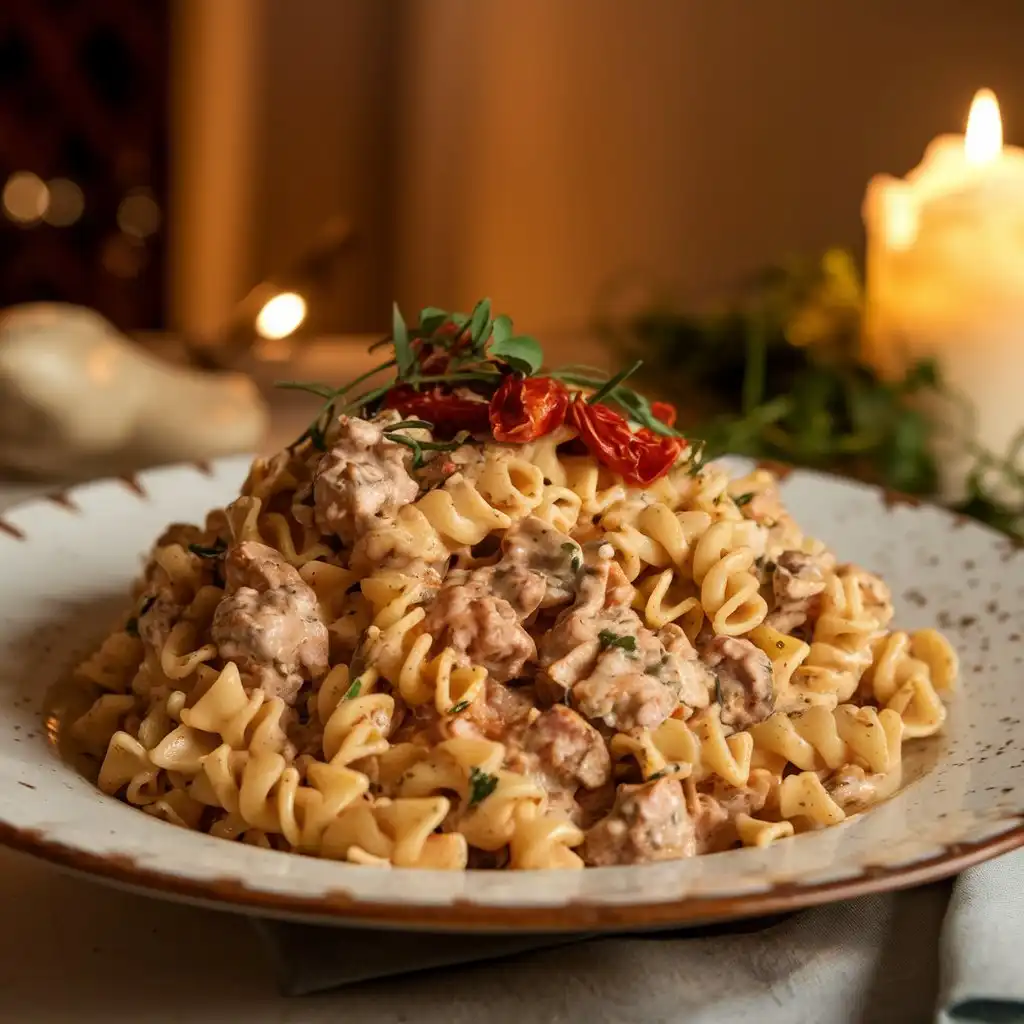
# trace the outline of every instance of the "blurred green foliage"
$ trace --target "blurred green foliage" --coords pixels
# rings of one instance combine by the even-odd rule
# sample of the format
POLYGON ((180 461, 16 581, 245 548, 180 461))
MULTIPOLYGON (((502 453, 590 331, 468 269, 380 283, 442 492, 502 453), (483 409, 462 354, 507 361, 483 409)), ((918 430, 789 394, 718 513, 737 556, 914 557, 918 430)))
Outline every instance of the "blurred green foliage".
MULTIPOLYGON (((970 424, 970 409, 944 385, 937 366, 928 360, 911 364, 899 379, 884 379, 860 358, 863 291, 857 264, 848 252, 835 249, 812 261, 797 261, 765 270, 749 281, 715 311, 698 313, 668 306, 647 309, 624 324, 599 324, 626 357, 645 360, 640 375, 649 389, 679 406, 681 427, 691 436, 704 438, 713 454, 730 452, 844 473, 914 495, 934 496, 939 479, 933 423, 926 411, 939 405, 958 410, 963 423, 970 424)), ((957 443, 972 456, 966 498, 957 509, 1008 533, 1024 534, 1024 475, 1016 468, 1024 437, 1002 458, 980 450, 965 427, 957 443)))

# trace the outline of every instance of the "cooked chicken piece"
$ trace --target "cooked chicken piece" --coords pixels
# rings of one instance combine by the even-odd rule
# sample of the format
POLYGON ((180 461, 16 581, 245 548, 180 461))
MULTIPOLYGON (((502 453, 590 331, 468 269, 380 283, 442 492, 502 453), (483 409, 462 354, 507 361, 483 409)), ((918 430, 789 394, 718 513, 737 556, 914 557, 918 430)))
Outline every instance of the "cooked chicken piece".
POLYGON ((771 662, 763 651, 748 640, 724 636, 716 636, 703 648, 703 660, 717 678, 716 690, 721 707, 721 722, 734 730, 742 730, 769 717, 773 712, 775 698, 771 662))
POLYGON ((315 521, 324 532, 333 533, 349 544, 380 521, 393 518, 402 506, 416 500, 420 487, 407 470, 409 449, 386 438, 381 425, 357 418, 341 417, 335 442, 321 459, 317 469, 313 488, 315 521))
POLYGON ((586 864, 596 866, 640 863, 693 856, 696 852, 696 840, 694 824, 688 813, 681 784, 675 779, 663 778, 656 781, 638 785, 620 785, 612 810, 587 831, 585 840, 580 852, 586 864))
POLYGON ((328 669, 328 634, 315 593, 274 548, 254 542, 245 542, 230 549, 225 561, 228 593, 215 610, 211 633, 222 658, 236 662, 245 683, 293 704, 305 679, 316 680, 323 676, 328 669))

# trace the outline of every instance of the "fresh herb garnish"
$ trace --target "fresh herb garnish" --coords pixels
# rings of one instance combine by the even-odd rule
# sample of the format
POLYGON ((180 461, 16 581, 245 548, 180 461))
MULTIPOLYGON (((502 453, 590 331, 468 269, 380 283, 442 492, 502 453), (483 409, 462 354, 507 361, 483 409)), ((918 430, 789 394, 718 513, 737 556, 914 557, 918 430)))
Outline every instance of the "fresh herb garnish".
POLYGON ((389 440, 409 448, 414 452, 412 467, 415 470, 422 468, 425 463, 425 451, 437 451, 446 452, 455 451, 464 444, 469 436, 468 432, 462 432, 450 441, 420 441, 405 435, 393 433, 389 431, 382 435, 389 440))
POLYGON ((472 807, 480 803, 492 794, 498 785, 498 777, 485 772, 476 766, 471 766, 469 776, 470 789, 469 806, 472 807))
POLYGON ((687 474, 692 477, 696 477, 703 469, 706 463, 706 443, 702 441, 691 451, 689 464, 687 468, 687 474))
POLYGON ((342 701, 352 700, 359 696, 362 686, 362 682, 361 677, 357 677, 353 681, 343 696, 342 701))
POLYGON ((528 376, 535 374, 540 368, 543 362, 543 353, 540 345, 536 340, 527 336, 521 335, 493 341, 489 351, 492 356, 504 362, 514 370, 528 376))
POLYGON ((642 360, 637 360, 629 367, 621 371, 606 381, 602 387, 587 399, 588 404, 597 404, 617 389, 626 379, 634 374, 642 365, 642 360))
POLYGON ((397 303, 394 303, 392 313, 392 339, 398 370, 398 379, 403 380, 408 376, 416 362, 416 358, 409 337, 408 330, 397 303))
POLYGON ((212 546, 204 546, 196 544, 189 544, 188 548, 191 553, 201 558, 208 559, 213 559, 221 557, 226 551, 228 546, 226 540, 218 537, 212 546))
POLYGON ((149 595, 143 602, 138 613, 139 617, 144 616, 152 607, 155 603, 157 599, 157 595, 149 595))
POLYGON ((561 545, 561 550, 568 556, 571 569, 575 572, 579 572, 583 564, 578 545, 572 542, 566 542, 561 545))
POLYGON ((733 499, 737 507, 743 507, 751 502, 755 496, 753 492, 747 492, 738 496, 733 499))
POLYGON ((491 333, 491 302, 486 298, 479 301, 472 311, 469 322, 469 333, 474 350, 480 349, 491 333))
POLYGON ((133 616, 126 621, 124 628, 124 632, 133 637, 139 637, 138 618, 133 616))
POLYGON ((637 644, 636 638, 628 635, 620 635, 606 629, 600 631, 598 636, 602 649, 616 647, 621 649, 630 653, 635 653, 637 644))
MULTIPOLYGON (((657 418, 654 414, 649 401, 642 395, 630 388, 626 387, 620 382, 604 392, 601 396, 601 402, 617 404, 626 414, 628 418, 662 436, 683 437, 681 433, 657 418)), ((572 387, 593 388, 600 394, 609 382, 608 375, 603 371, 584 366, 572 366, 550 371, 550 376, 572 387)), ((625 373, 627 377, 637 369, 636 363, 632 368, 625 373)))
POLYGON ((457 715, 468 708, 470 705, 471 701, 467 699, 463 699, 450 707, 448 710, 448 715, 457 715))
POLYGON ((668 775, 669 769, 666 767, 651 775, 644 781, 649 782, 653 782, 662 778, 668 775))

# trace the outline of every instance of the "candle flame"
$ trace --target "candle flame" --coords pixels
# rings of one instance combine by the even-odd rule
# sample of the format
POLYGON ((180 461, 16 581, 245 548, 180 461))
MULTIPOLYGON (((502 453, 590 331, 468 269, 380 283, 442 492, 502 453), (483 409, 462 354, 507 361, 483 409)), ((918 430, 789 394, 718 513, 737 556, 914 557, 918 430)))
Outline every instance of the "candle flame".
POLYGON ((982 89, 977 92, 972 102, 967 123, 965 139, 965 153, 968 163, 982 165, 990 163, 998 157, 1002 149, 1002 125, 998 102, 994 93, 988 89, 982 89))

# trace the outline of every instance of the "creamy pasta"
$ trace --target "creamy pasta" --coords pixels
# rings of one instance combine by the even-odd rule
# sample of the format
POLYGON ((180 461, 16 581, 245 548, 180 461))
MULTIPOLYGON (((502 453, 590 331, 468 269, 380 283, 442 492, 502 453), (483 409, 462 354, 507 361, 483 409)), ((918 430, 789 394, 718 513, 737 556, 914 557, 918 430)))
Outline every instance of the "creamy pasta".
MULTIPOLYGON (((669 458, 642 484, 604 461, 581 413, 565 414, 564 402, 594 398, 595 384, 533 385, 564 404, 523 443, 494 440, 507 432, 486 392, 490 364, 504 386, 523 386, 523 369, 487 354, 480 344, 482 385, 460 391, 442 382, 440 398, 488 404, 494 430, 444 431, 441 415, 405 419, 385 390, 347 411, 338 392, 302 440, 271 458, 256 460, 238 498, 199 525, 172 524, 156 542, 136 588, 132 613, 76 671, 94 701, 70 729, 80 748, 95 761, 98 788, 160 819, 222 838, 371 866, 539 869, 640 863, 768 844, 806 830, 833 825, 891 795, 900 785, 902 742, 938 732, 946 716, 942 697, 956 684, 957 657, 947 640, 932 629, 891 633, 892 601, 880 577, 837 560, 821 543, 804 535, 782 505, 775 479, 764 471, 734 480, 667 428, 652 432, 629 416, 630 431, 669 458)), ((461 334, 445 324, 420 332, 417 356, 451 355, 461 334)), ((629 393, 612 390, 602 398, 639 417, 629 393)))

